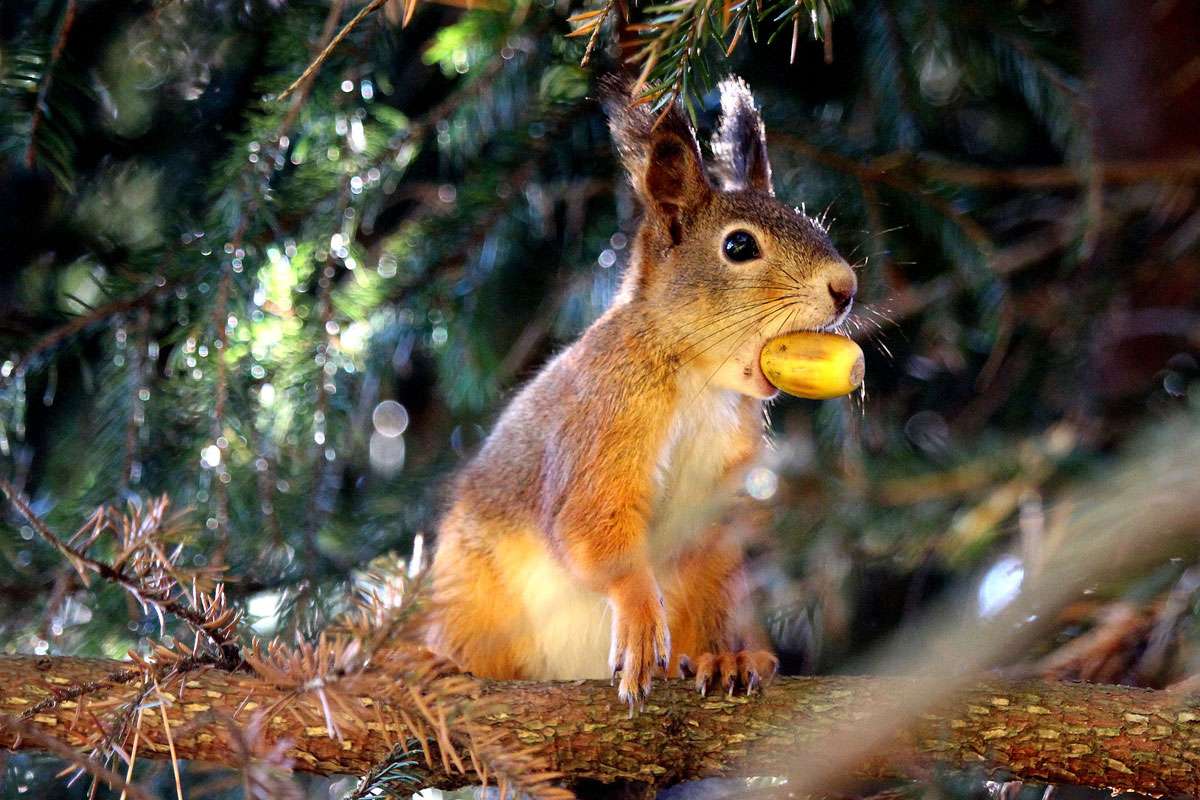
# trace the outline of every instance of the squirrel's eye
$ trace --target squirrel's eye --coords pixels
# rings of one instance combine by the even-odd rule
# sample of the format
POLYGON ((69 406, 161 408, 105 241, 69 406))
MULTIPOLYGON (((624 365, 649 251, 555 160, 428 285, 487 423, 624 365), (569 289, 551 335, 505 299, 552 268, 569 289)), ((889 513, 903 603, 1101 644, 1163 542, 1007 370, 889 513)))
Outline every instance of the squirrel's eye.
POLYGON ((752 234, 745 230, 735 230, 726 236, 723 246, 725 256, 731 261, 739 263, 762 257, 757 242, 752 234))

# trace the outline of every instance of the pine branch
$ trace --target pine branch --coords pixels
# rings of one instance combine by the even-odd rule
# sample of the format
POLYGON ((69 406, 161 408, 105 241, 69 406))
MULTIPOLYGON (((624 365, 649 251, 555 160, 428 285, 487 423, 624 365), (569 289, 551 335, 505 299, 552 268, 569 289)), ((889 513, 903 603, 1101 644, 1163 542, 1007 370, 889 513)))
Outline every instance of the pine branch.
POLYGON ((906 154, 879 157, 866 164, 816 146, 798 137, 786 135, 774 136, 773 141, 822 164, 860 179, 882 184, 906 193, 916 201, 928 206, 949 222, 958 228, 974 246, 985 260, 990 259, 995 249, 990 234, 976 221, 960 211, 942 197, 923 190, 921 186, 899 169, 908 158, 906 154))
POLYGON ((903 54, 911 51, 912 47, 904 41, 902 32, 891 0, 878 0, 874 9, 884 27, 883 45, 887 48, 889 57, 897 72, 897 86, 900 104, 900 111, 912 131, 917 133, 920 129, 917 111, 917 99, 920 93, 914 85, 914 80, 903 54))
MULTIPOLYGON (((292 128, 300 112, 308 98, 315 80, 315 71, 306 79, 301 80, 295 92, 287 112, 279 125, 275 138, 276 142, 292 128)), ((335 27, 344 9, 346 0, 334 0, 330 4, 330 8, 322 31, 318 39, 318 47, 323 51, 330 43, 334 34, 335 27)), ((314 58, 321 54, 317 53, 314 58)))
MULTIPOLYGON (((231 260, 227 260, 222 266, 213 313, 212 323, 216 333, 215 347, 216 377, 214 383, 213 411, 211 427, 213 446, 218 447, 222 454, 213 483, 213 495, 216 508, 215 514, 218 545, 215 555, 219 563, 223 562, 229 536, 228 526, 229 518, 228 492, 225 480, 228 476, 227 458, 221 444, 224 439, 225 413, 228 396, 228 306, 233 280, 233 266, 231 260)), ((248 209, 234 238, 232 258, 240 258, 241 243, 253 211, 248 209)))
POLYGON ((580 67, 586 67, 591 59, 599 40, 600 35, 607 20, 617 8, 617 0, 605 0, 604 4, 598 8, 578 13, 568 18, 568 23, 577 26, 567 37, 575 37, 588 36, 588 41, 580 63, 580 67))
MULTIPOLYGON (((824 677, 779 679, 762 697, 700 697, 685 681, 660 682, 643 712, 631 718, 608 683, 593 681, 553 683, 505 683, 459 678, 458 696, 489 710, 476 719, 495 735, 519 742, 568 779, 631 780, 661 787, 696 777, 719 775, 786 775, 794 752, 816 753, 867 715, 883 714, 913 683, 901 678, 824 677)), ((955 693, 903 731, 891 745, 855 768, 858 776, 874 778, 922 775, 931 767, 980 768, 1019 780, 1076 784, 1154 794, 1196 795, 1200 790, 1200 766, 1189 756, 1200 744, 1200 703, 1185 694, 1110 686, 1022 681, 986 681, 955 693)), ((190 675, 183 696, 168 696, 167 712, 179 758, 229 764, 236 760, 226 720, 251 700, 260 708, 275 708, 261 724, 265 745, 291 740, 285 754, 300 770, 324 774, 365 772, 388 760, 398 740, 429 735, 395 705, 394 678, 363 679, 356 694, 330 713, 340 724, 341 740, 326 732, 327 712, 316 697, 274 686, 260 677, 212 669, 190 675)), ((46 695, 48 685, 91 682, 121 666, 118 662, 87 659, 0 657, 0 680, 7 688, 0 710, 11 715, 46 695)), ((424 786, 452 787, 481 780, 468 759, 462 772, 434 746, 424 764, 411 768, 424 786)), ((90 726, 76 722, 76 709, 59 707, 35 717, 32 726, 72 747, 84 746, 90 726)), ((147 758, 163 758, 167 748, 161 720, 149 713, 140 728, 147 758)), ((136 689, 116 686, 89 700, 95 707, 128 700, 136 689)), ((0 730, 0 746, 40 749, 43 745, 8 728, 0 730)))
MULTIPOLYGON (((328 419, 330 411, 330 384, 334 380, 328 369, 334 346, 334 337, 330 330, 335 315, 332 296, 337 268, 337 256, 331 251, 327 258, 316 269, 317 296, 316 301, 318 336, 315 357, 318 368, 316 380, 316 406, 313 417, 316 422, 312 491, 309 496, 303 531, 305 549, 310 560, 315 564, 322 556, 316 539, 332 501, 330 496, 333 492, 325 485, 332 468, 324 454, 330 444, 328 433, 328 419)), ((350 203, 351 194, 348 175, 344 180, 333 218, 337 223, 341 222, 350 203)))
POLYGON ((847 156, 822 147, 800 137, 788 134, 778 134, 771 137, 772 143, 794 152, 821 165, 868 182, 894 185, 898 177, 905 185, 909 180, 922 179, 949 185, 986 189, 1086 189, 1093 180, 1112 185, 1132 185, 1142 183, 1184 184, 1200 182, 1200 157, 1156 160, 1096 161, 1084 169, 1069 165, 1037 167, 1014 167, 994 168, 952 161, 936 154, 899 151, 860 159, 847 156))
POLYGON ((987 188, 1054 189, 1058 188, 1087 189, 1093 181, 1113 185, 1130 185, 1143 183, 1184 184, 1200 182, 1200 158, 1190 157, 1175 159, 1136 161, 1099 161, 1091 163, 1084 169, 1069 166, 994 168, 954 163, 939 158, 918 156, 913 158, 912 169, 918 174, 932 180, 955 185, 987 188))
POLYGON ((149 343, 149 333, 150 317, 149 310, 144 307, 138 310, 135 321, 133 341, 133 351, 129 360, 129 383, 131 388, 128 417, 126 423, 123 460, 121 469, 120 484, 121 495, 128 490, 130 485, 139 476, 134 474, 141 471, 134 466, 138 463, 138 433, 144 423, 145 407, 142 394, 146 386, 147 371, 145 361, 149 343))
MULTIPOLYGON (((222 265, 213 312, 213 326, 216 333, 216 375, 214 386, 213 416, 211 427, 214 446, 219 446, 224 436, 226 407, 228 400, 228 307, 233 287, 233 261, 228 261, 222 265)), ((213 487, 217 536, 220 544, 216 552, 217 559, 223 559, 229 536, 229 494, 225 479, 228 469, 226 459, 222 458, 213 487)), ((292 87, 301 90, 292 97, 292 103, 275 129, 271 140, 277 147, 289 136, 309 95, 316 74, 314 70, 301 76, 292 87)), ((232 259, 241 259, 246 235, 265 201, 270 181, 268 177, 268 182, 247 199, 238 225, 231 238, 232 259)), ((331 5, 318 41, 323 48, 320 60, 327 56, 336 44, 332 38, 334 29, 344 7, 344 0, 335 0, 331 5)), ((255 170, 255 165, 248 161, 240 170, 240 180, 250 180, 255 170)), ((356 18, 337 35, 343 38, 360 18, 356 18)))
MULTIPOLYGON (((826 60, 832 61, 832 9, 828 0, 669 0, 646 6, 641 21, 622 26, 622 30, 635 33, 641 38, 638 42, 617 41, 619 46, 633 50, 626 60, 631 65, 641 65, 633 89, 639 102, 652 103, 664 112, 680 101, 691 111, 693 97, 702 94, 713 86, 712 69, 706 50, 709 43, 725 57, 732 55, 748 28, 756 41, 761 26, 769 22, 776 26, 768 41, 784 30, 792 31, 791 59, 794 63, 801 28, 806 25, 810 14, 818 18, 822 26, 813 30, 814 38, 824 38, 826 60)), ((614 11, 621 12, 624 7, 613 0, 605 0, 599 6, 577 13, 567 20, 575 27, 568 36, 574 38, 589 37, 580 66, 586 66, 591 59, 605 24, 614 11)))

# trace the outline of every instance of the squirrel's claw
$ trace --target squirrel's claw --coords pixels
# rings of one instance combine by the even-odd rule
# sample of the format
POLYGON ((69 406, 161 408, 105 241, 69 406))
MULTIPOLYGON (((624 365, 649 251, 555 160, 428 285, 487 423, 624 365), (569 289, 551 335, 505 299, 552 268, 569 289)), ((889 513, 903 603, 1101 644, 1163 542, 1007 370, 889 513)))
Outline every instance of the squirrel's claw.
POLYGON ((683 677, 693 679, 697 691, 703 696, 707 696, 709 689, 720 687, 731 697, 739 687, 748 695, 763 689, 777 673, 778 659, 771 653, 764 651, 738 651, 740 652, 705 653, 693 660, 686 656, 681 657, 679 664, 683 677))

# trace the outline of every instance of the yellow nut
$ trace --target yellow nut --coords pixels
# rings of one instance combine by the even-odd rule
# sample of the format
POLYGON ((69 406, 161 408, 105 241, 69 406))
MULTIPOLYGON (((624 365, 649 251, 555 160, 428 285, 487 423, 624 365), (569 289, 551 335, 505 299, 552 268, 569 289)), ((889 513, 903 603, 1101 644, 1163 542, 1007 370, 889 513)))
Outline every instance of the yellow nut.
POLYGON ((798 332, 775 337, 767 342, 760 353, 760 365, 768 381, 780 390, 798 397, 813 399, 829 399, 848 394, 860 386, 864 376, 864 358, 860 347, 848 337, 833 334, 813 332, 798 332))

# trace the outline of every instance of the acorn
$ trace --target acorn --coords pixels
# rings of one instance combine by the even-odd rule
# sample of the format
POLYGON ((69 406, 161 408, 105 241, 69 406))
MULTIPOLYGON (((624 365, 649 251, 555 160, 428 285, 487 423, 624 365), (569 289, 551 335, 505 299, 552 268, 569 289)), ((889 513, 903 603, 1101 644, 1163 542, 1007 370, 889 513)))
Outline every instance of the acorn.
POLYGON ((846 336, 816 332, 797 332, 774 337, 767 342, 760 354, 760 365, 767 380, 778 389, 794 396, 811 399, 830 399, 848 394, 861 386, 864 376, 864 357, 859 345, 846 336))

